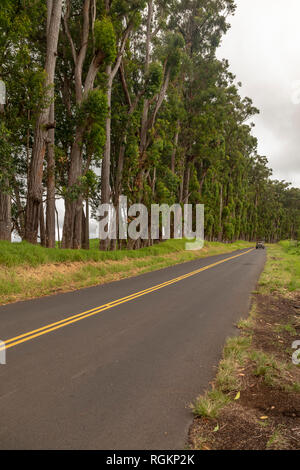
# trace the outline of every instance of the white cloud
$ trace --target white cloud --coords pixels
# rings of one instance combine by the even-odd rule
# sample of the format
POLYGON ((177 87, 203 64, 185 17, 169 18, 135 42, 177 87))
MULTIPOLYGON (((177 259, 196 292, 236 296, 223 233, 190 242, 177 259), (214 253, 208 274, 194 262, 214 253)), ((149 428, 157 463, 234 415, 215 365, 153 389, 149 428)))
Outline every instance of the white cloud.
POLYGON ((274 177, 278 179, 284 179, 300 187, 300 103, 296 104, 300 95, 298 87, 300 79, 300 30, 299 26, 300 10, 300 0, 236 0, 237 8, 236 16, 231 19, 232 27, 224 39, 221 47, 218 52, 218 58, 228 58, 232 71, 243 84, 242 93, 252 98, 255 104, 262 113, 254 119, 256 126, 254 133, 259 138, 259 152, 268 157, 270 164, 274 171, 274 177))

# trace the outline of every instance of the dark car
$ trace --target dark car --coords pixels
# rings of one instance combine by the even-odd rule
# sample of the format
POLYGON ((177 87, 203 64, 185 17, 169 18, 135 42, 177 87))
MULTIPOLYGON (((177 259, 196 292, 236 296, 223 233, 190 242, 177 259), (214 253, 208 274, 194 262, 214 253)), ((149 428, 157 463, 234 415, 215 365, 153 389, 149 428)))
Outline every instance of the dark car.
POLYGON ((256 249, 265 249, 265 245, 264 241, 257 241, 256 244, 256 249))

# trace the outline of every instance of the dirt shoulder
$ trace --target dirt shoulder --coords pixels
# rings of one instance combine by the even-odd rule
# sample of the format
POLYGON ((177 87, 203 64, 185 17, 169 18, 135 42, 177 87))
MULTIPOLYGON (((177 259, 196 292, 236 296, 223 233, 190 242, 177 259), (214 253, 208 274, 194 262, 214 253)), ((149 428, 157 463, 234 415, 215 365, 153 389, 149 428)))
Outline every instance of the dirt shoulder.
MULTIPOLYGON (((280 292, 266 287, 265 273, 262 276, 262 285, 259 292, 253 295, 253 304, 250 316, 247 320, 243 320, 237 325, 241 332, 239 337, 229 339, 226 344, 216 377, 211 389, 197 399, 193 406, 195 418, 189 434, 189 444, 192 449, 233 450, 265 450, 269 449, 284 450, 300 449, 300 366, 293 363, 292 356, 297 359, 296 349, 292 348, 293 343, 300 339, 300 291, 292 292, 282 286, 280 292)), ((275 257, 271 248, 265 272, 271 272, 272 263, 277 263, 278 252, 275 257)))

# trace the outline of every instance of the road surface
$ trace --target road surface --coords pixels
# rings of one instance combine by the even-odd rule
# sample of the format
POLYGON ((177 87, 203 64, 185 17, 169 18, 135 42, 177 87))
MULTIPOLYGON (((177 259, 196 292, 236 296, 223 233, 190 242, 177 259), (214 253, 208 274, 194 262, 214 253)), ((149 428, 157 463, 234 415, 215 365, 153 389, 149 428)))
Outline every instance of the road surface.
POLYGON ((6 342, 6 365, 0 365, 0 449, 138 449, 184 449, 188 430, 193 418, 188 405, 207 387, 214 376, 226 337, 235 333, 234 323, 248 312, 251 293, 254 289, 265 262, 265 250, 243 250, 234 253, 197 260, 117 282, 78 291, 0 307, 0 339, 6 342))

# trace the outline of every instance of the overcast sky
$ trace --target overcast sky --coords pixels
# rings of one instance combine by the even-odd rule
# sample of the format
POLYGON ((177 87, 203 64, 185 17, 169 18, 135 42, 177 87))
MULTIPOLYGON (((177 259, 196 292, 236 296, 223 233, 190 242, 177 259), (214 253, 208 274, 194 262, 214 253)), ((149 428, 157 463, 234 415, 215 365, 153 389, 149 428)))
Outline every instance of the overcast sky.
POLYGON ((259 108, 261 112, 259 116, 254 119, 256 125, 254 132, 259 142, 259 153, 268 157, 271 167, 274 171, 274 178, 289 181, 300 188, 300 0, 236 0, 237 8, 235 16, 230 20, 232 27, 224 38, 223 43, 218 52, 218 57, 229 59, 231 70, 243 84, 242 93, 252 98, 255 106, 259 108))

